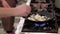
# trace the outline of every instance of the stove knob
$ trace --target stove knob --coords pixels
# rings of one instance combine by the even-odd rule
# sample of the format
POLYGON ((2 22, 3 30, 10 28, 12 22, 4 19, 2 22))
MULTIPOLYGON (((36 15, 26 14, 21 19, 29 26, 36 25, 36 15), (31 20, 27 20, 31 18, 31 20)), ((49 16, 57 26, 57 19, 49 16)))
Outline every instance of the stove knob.
POLYGON ((42 28, 45 30, 48 28, 46 27, 42 28))
POLYGON ((47 24, 48 24, 48 23, 47 22, 47 24))
POLYGON ((53 27, 48 27, 49 30, 53 29, 51 28, 53 27))
POLYGON ((50 29, 52 29, 51 26, 50 29))

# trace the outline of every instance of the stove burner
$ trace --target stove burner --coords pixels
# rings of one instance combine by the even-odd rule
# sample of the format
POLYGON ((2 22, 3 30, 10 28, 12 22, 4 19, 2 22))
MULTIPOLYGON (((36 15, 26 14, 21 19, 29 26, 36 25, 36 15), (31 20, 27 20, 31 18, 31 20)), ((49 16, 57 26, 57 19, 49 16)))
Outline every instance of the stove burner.
POLYGON ((35 26, 39 26, 40 25, 35 23, 35 26))
POLYGON ((35 26, 42 27, 44 27, 46 24, 47 23, 39 24, 35 23, 35 26))

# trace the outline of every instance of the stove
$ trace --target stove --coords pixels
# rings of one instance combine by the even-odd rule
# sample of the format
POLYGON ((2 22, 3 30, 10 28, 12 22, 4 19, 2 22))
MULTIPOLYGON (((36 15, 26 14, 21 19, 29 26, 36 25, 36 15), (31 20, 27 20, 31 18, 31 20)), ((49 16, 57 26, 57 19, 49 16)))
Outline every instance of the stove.
MULTIPOLYGON (((41 32, 42 33, 43 32, 43 33, 57 33, 58 32, 58 24, 57 23, 60 22, 60 21, 58 20, 60 17, 58 18, 58 16, 57 17, 54 10, 54 8, 53 8, 54 6, 53 6, 55 4, 51 3, 49 6, 48 9, 47 9, 49 12, 53 12, 54 15, 54 18, 52 20, 44 21, 44 22, 32 21, 27 19, 25 21, 23 26, 22 32, 41 32), (50 10, 52 10, 50 11, 50 10)), ((43 2, 34 2, 32 1, 32 3, 31 4, 35 4, 35 3, 37 4, 37 3, 40 4, 40 3, 43 3, 46 4, 46 2, 44 1, 43 2)), ((35 11, 32 10, 33 13, 35 13, 35 11)), ((49 2, 47 2, 49 4, 49 2)), ((39 9, 41 9, 39 8, 39 9)), ((37 1, 37 0, 36 1, 37 1)), ((41 1, 41 0, 40 1, 41 1)))
POLYGON ((23 27, 22 32, 39 32, 52 33, 57 33, 57 28, 55 27, 57 27, 55 23, 55 21, 51 20, 47 22, 38 22, 27 20, 26 19, 23 27))

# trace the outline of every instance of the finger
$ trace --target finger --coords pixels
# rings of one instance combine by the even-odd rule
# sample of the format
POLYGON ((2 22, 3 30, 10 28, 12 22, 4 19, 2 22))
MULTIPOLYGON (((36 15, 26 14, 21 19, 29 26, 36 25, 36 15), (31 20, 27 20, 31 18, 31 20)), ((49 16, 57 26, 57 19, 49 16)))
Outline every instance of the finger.
POLYGON ((10 8, 9 4, 4 0, 2 2, 2 3, 5 8, 10 8))
POLYGON ((30 6, 26 6, 26 8, 27 12, 31 12, 31 7, 30 6))

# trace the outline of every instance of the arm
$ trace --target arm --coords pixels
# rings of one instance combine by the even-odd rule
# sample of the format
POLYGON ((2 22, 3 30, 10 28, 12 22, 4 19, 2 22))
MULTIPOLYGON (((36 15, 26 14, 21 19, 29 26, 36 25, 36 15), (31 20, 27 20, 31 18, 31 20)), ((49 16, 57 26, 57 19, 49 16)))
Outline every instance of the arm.
MULTIPOLYGON (((11 13, 11 9, 14 9, 9 6, 9 4, 6 2, 6 0, 1 0, 2 4, 4 8, 1 7, 0 9, 0 16, 2 17, 3 16, 3 14, 7 14, 8 13, 7 17, 9 15, 13 16, 11 15, 13 12, 11 13), (3 11, 2 11, 3 8, 3 11), (4 13, 1 13, 4 12, 4 13), (8 9, 7 9, 8 8, 8 9), (7 10, 7 11, 6 11, 7 10), (9 11, 8 10, 9 10, 9 11), (2 11, 2 12, 1 11, 2 11), (7 13, 6 12, 7 12, 7 13), (8 12, 9 12, 9 13, 8 12), (11 14, 10 13, 11 13, 11 14), (2 14, 2 15, 1 14, 2 14)), ((4 16, 5 17, 6 15, 4 16)))
POLYGON ((30 6, 25 5, 27 4, 23 4, 21 5, 20 5, 14 8, 0 8, 0 17, 5 16, 28 16, 28 14, 29 14, 31 10, 30 6))
POLYGON ((15 8, 0 8, 0 14, 1 18, 3 16, 15 16, 15 14, 13 14, 17 11, 16 10, 15 8))
POLYGON ((0 17, 11 16, 27 16, 30 12, 30 6, 28 6, 25 4, 20 5, 15 8, 10 8, 9 4, 4 0, 1 0, 4 7, 5 8, 0 8, 0 17))

